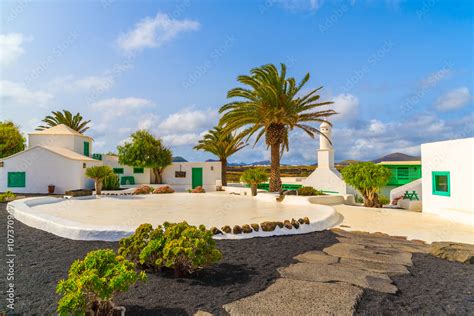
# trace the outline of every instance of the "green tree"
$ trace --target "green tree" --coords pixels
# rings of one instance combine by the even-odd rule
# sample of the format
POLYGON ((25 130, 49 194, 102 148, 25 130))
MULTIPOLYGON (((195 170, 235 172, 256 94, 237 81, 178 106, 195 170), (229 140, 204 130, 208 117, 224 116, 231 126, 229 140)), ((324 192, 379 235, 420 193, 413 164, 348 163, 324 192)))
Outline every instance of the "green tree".
POLYGON ((293 77, 286 78, 286 66, 282 63, 279 71, 274 65, 268 64, 251 70, 250 75, 239 76, 237 80, 248 87, 238 87, 230 90, 227 95, 228 98, 240 98, 221 107, 219 112, 223 114, 220 121, 220 125, 225 126, 225 131, 231 131, 244 129, 239 136, 249 138, 256 133, 255 145, 264 135, 267 147, 270 147, 271 155, 270 192, 281 190, 280 167, 280 159, 285 149, 289 150, 288 133, 295 128, 299 128, 312 137, 321 132, 317 129, 305 123, 323 122, 328 117, 337 113, 332 110, 316 110, 322 106, 332 104, 332 102, 320 102, 320 97, 317 93, 322 87, 314 89, 307 93, 301 93, 302 89, 311 77, 308 72, 298 84, 293 77))
POLYGON ((359 191, 364 199, 364 206, 369 207, 382 207, 381 202, 380 204, 378 193, 381 187, 387 184, 391 176, 390 170, 381 165, 378 165, 371 162, 358 162, 345 167, 340 171, 345 182, 359 191))
POLYGON ((150 168, 154 174, 155 179, 157 183, 162 183, 162 173, 164 169, 172 163, 172 153, 170 149, 165 147, 160 139, 155 137, 149 132, 145 130, 139 130, 131 135, 131 142, 127 142, 122 146, 118 146, 119 163, 130 166, 150 168))
POLYGON ((264 168, 251 168, 244 171, 241 177, 241 181, 250 185, 251 188, 252 196, 256 196, 257 194, 257 188, 258 184, 265 182, 268 180, 268 175, 265 170, 264 168))
POLYGON ((95 181, 95 185, 96 195, 100 195, 102 190, 104 179, 110 176, 114 175, 112 168, 108 166, 94 166, 86 169, 86 171, 85 175, 95 181))
POLYGON ((19 127, 14 124, 13 122, 9 121, 0 121, 0 158, 8 157, 25 149, 25 139, 20 132, 19 127))
POLYGON ((89 120, 85 121, 82 116, 78 113, 74 115, 70 112, 66 110, 61 111, 52 111, 52 115, 47 116, 41 121, 46 124, 40 126, 35 130, 42 130, 62 124, 63 124, 71 128, 80 133, 83 133, 89 129, 88 125, 91 121, 89 120))
POLYGON ((232 155, 246 146, 246 144, 242 141, 242 137, 236 136, 235 134, 227 132, 226 134, 221 126, 216 126, 207 132, 193 149, 206 151, 211 153, 218 157, 221 163, 221 173, 222 185, 227 186, 227 180, 226 173, 228 158, 232 155))

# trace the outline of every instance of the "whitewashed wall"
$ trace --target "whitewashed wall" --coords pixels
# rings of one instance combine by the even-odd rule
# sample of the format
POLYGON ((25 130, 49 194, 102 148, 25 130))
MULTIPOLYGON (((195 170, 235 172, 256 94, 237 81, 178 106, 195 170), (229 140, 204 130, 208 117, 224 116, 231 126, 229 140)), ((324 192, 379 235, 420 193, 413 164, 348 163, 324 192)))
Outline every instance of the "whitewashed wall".
POLYGON ((59 147, 68 149, 78 153, 82 155, 84 154, 84 142, 89 142, 89 150, 90 156, 92 156, 93 150, 93 146, 92 141, 90 138, 73 135, 48 135, 30 134, 28 137, 28 147, 31 148, 37 146, 44 146, 59 147))
POLYGON ((135 184, 149 184, 150 182, 151 170, 148 168, 144 168, 144 173, 140 174, 141 173, 134 173, 133 171, 133 167, 121 165, 118 161, 118 157, 117 156, 109 155, 102 155, 102 160, 104 164, 109 166, 112 168, 122 168, 124 169, 124 173, 119 175, 120 177, 125 176, 133 176, 135 181, 135 184))
POLYGON ((192 183, 192 168, 203 168, 203 186, 205 190, 210 191, 216 191, 216 181, 221 179, 221 162, 174 162, 173 164, 165 169, 163 173, 163 182, 171 185, 175 187, 187 190, 187 189, 191 189, 192 183), (186 171, 186 178, 175 178, 175 171, 186 171))
POLYGON ((425 144, 421 144, 422 169, 423 212, 437 214, 458 222, 474 225, 474 203, 473 196, 474 188, 473 184, 474 172, 474 138, 461 139, 425 144), (432 194, 432 171, 450 171, 450 196, 441 196, 432 194))

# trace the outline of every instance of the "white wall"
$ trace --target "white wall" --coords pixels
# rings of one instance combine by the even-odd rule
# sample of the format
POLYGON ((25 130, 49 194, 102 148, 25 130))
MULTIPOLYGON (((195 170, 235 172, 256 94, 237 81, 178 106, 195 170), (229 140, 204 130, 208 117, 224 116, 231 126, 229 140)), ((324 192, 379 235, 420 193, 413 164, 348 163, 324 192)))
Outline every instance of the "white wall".
POLYGON ((179 186, 185 189, 191 189, 192 183, 192 168, 203 168, 203 186, 205 190, 210 191, 215 191, 216 187, 216 181, 221 179, 221 162, 174 162, 172 165, 166 168, 163 173, 163 182, 172 185, 179 186), (186 178, 175 178, 175 171, 186 171, 186 178))
POLYGON ((125 169, 123 174, 119 174, 120 178, 123 176, 133 176, 135 181, 135 184, 149 184, 150 182, 150 178, 151 170, 148 168, 144 168, 144 173, 140 174, 141 173, 134 173, 133 171, 133 167, 123 165, 119 164, 117 156, 109 155, 102 155, 102 160, 104 164, 109 166, 112 168, 121 168, 125 169))
POLYGON ((302 183, 305 186, 311 186, 318 190, 337 192, 337 193, 341 194, 352 193, 348 191, 348 187, 341 177, 339 172, 335 169, 323 168, 318 168, 306 178, 302 183))
MULTIPOLYGON (((85 177, 85 168, 83 168, 83 161, 71 160, 40 147, 36 147, 8 159, 3 160, 4 166, 0 168, 0 192, 9 191, 20 193, 48 193, 48 184, 56 185, 55 192, 61 194, 68 190, 86 188, 93 188, 93 182, 85 177), (8 172, 26 172, 26 188, 7 188, 8 172)), ((86 167, 101 165, 101 161, 86 161, 86 167)))
POLYGON ((473 184, 474 172, 474 138, 461 139, 425 144, 421 144, 422 169, 423 212, 437 214, 452 220, 468 224, 474 225, 474 204, 473 196, 474 188, 473 184), (434 195, 432 191, 432 171, 450 171, 450 196, 444 196, 434 195))
POLYGON ((35 146, 44 146, 59 147, 68 149, 78 153, 82 155, 84 154, 84 142, 89 142, 89 156, 92 156, 93 150, 92 146, 92 142, 90 138, 73 135, 52 135, 44 134, 46 135, 34 134, 30 134, 28 137, 28 147, 31 148, 35 146))

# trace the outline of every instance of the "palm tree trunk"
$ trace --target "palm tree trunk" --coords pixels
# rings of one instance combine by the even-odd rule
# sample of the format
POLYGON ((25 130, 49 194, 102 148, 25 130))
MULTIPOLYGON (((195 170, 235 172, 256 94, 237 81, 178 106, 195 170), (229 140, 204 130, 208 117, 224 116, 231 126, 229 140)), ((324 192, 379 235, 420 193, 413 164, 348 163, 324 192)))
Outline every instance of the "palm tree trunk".
POLYGON ((152 170, 154 174, 156 184, 162 184, 162 177, 160 169, 156 168, 153 168, 152 170))
POLYGON ((270 145, 271 149, 271 171, 270 176, 269 191, 272 192, 279 192, 281 188, 280 169, 280 145, 281 144, 277 143, 276 144, 272 144, 270 145))
POLYGON ((226 170, 227 168, 227 160, 225 159, 221 159, 221 176, 222 186, 227 186, 226 170))
POLYGON ((252 196, 256 196, 257 194, 257 184, 252 183, 251 186, 251 194, 252 196))
POLYGON ((95 187, 96 195, 100 195, 102 190, 102 180, 98 180, 98 178, 95 182, 95 187))

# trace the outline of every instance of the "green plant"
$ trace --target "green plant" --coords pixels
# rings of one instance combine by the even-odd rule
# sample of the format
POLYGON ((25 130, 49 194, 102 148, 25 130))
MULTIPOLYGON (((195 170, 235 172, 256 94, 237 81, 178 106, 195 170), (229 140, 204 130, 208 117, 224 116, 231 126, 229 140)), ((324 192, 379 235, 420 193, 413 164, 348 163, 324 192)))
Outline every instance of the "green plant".
POLYGON ((241 178, 240 178, 242 182, 249 184, 251 186, 252 196, 256 196, 257 194, 257 188, 258 184, 265 182, 268 180, 268 175, 265 170, 264 168, 250 168, 252 169, 248 169, 243 172, 241 178))
POLYGON ((165 268, 173 269, 177 275, 188 274, 220 260, 222 256, 221 252, 216 248, 215 242, 212 238, 213 234, 202 225, 198 227, 192 226, 184 222, 172 224, 166 222, 162 226, 158 226, 154 230, 150 224, 144 224, 138 227, 134 234, 120 241, 119 253, 132 261, 137 262, 143 267, 156 269, 165 268))
POLYGON ((221 163, 221 173, 222 185, 225 186, 227 185, 227 178, 226 174, 227 164, 227 159, 232 155, 246 146, 242 140, 242 137, 234 135, 234 133, 224 132, 223 127, 217 126, 207 132, 193 149, 206 151, 211 153, 218 157, 221 163))
POLYGON ((350 164, 340 171, 345 182, 359 191, 364 199, 364 206, 369 207, 382 207, 378 195, 379 189, 387 183, 391 176, 390 170, 381 165, 374 164, 373 162, 360 162, 358 163, 350 164))
POLYGON ((114 174, 112 168, 108 166, 94 166, 86 169, 85 175, 95 181, 95 187, 96 195, 100 195, 101 194, 103 182, 105 178, 114 174))
POLYGON ((155 137, 149 132, 145 130, 140 130, 130 135, 131 141, 126 143, 122 146, 117 147, 119 159, 119 162, 124 165, 147 168, 151 168, 155 178, 156 183, 162 183, 162 173, 164 169, 172 163, 172 153, 170 149, 165 147, 160 139, 155 137))
POLYGON ((7 202, 11 201, 15 199, 16 195, 10 191, 6 191, 5 193, 1 194, 0 195, 0 202, 7 202))
POLYGON ((59 281, 56 289, 57 293, 62 296, 58 303, 57 311, 59 315, 83 315, 87 313, 94 315, 111 315, 114 308, 113 298, 116 293, 128 291, 129 287, 139 281, 146 281, 146 276, 144 272, 136 273, 134 264, 121 256, 117 256, 113 250, 109 249, 102 249, 89 252, 83 260, 77 260, 73 262, 68 272, 68 278, 59 281))
POLYGON ((362 198, 359 194, 355 194, 354 199, 355 197, 355 202, 358 203, 362 203, 364 202, 363 197, 362 198))
POLYGON ((326 195, 321 191, 317 190, 312 187, 307 186, 305 187, 301 187, 297 189, 297 191, 298 195, 305 196, 326 195))
POLYGON ((118 175, 114 174, 113 174, 104 178, 103 187, 104 190, 116 190, 120 189, 120 179, 118 175))
POLYGON ((22 135, 17 125, 10 121, 0 121, 0 158, 7 157, 22 151, 25 149, 25 139, 22 135))
POLYGON ((52 115, 47 116, 41 121, 46 124, 38 127, 36 130, 42 130, 62 124, 67 126, 80 133, 83 133, 90 128, 87 126, 90 122, 90 120, 84 121, 82 116, 78 113, 73 116, 71 112, 66 110, 61 111, 52 111, 52 115))
POLYGON ((281 187, 280 170, 280 161, 283 151, 289 149, 289 132, 298 127, 311 137, 321 132, 307 123, 324 122, 330 116, 337 113, 330 109, 316 110, 323 106, 332 104, 332 102, 320 102, 320 97, 317 93, 322 87, 312 90, 308 93, 304 93, 304 87, 311 77, 308 72, 298 84, 295 78, 287 77, 286 66, 281 64, 279 71, 275 65, 269 64, 251 70, 249 75, 238 76, 237 80, 245 86, 232 89, 227 93, 227 98, 238 98, 220 108, 219 112, 224 114, 220 120, 219 124, 224 127, 224 132, 242 130, 239 137, 249 137, 256 135, 255 144, 264 136, 266 145, 271 149, 271 168, 269 188, 271 192, 279 191, 281 187))
POLYGON ((388 205, 390 203, 390 199, 384 195, 383 194, 379 194, 378 199, 381 205, 388 205))

